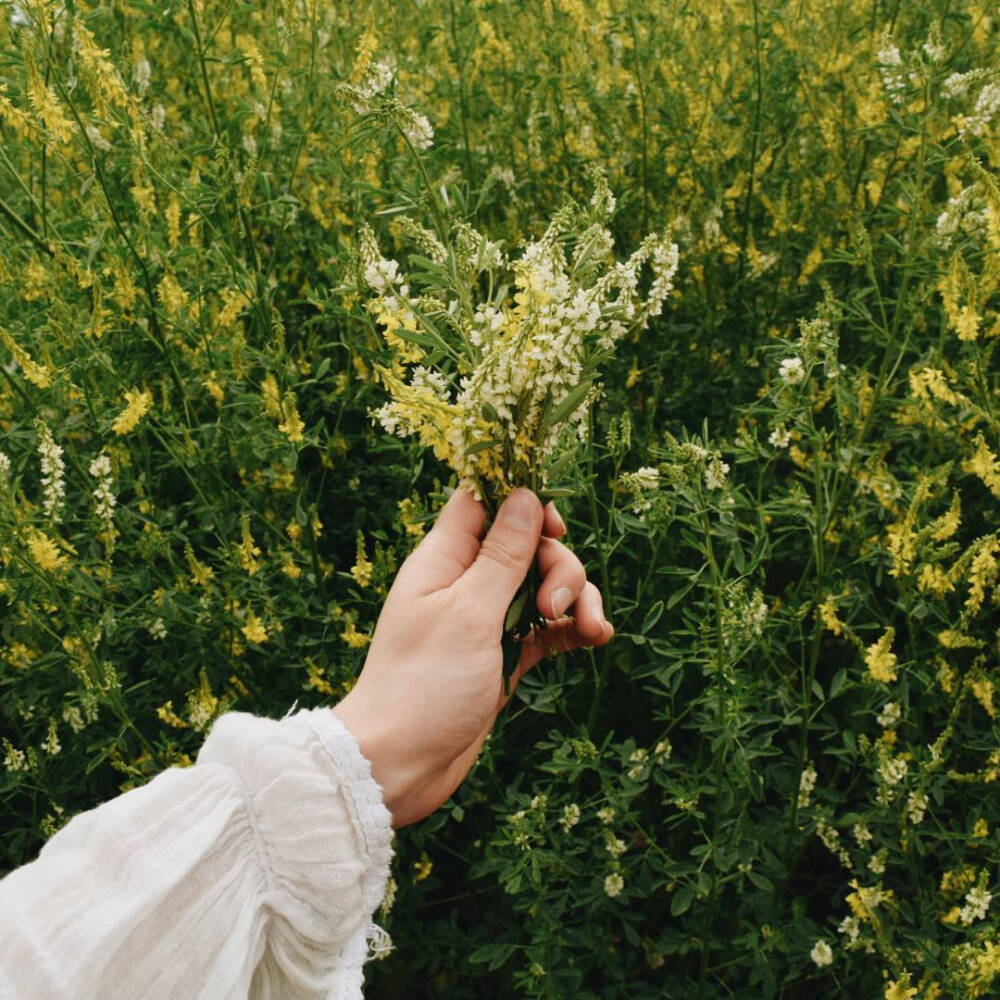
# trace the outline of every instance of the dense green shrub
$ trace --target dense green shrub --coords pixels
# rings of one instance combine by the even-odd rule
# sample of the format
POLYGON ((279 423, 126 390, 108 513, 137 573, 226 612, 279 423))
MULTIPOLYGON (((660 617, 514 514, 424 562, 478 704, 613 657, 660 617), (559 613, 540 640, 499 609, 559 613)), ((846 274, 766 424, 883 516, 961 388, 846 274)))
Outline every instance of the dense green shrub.
POLYGON ((368 970, 371 997, 986 997, 1000 981, 997 905, 1000 744, 997 732, 1000 264, 1000 22, 991 2, 688 5, 632 0, 459 0, 399 4, 75 3, 0 4, 0 869, 24 864, 68 817, 193 757, 214 717, 230 708, 281 717, 291 705, 329 704, 350 687, 393 573, 441 502, 450 472, 416 445, 388 437, 368 416, 387 396, 372 374, 391 357, 360 283, 356 234, 366 221, 405 264, 414 219, 445 231, 466 222, 513 247, 536 235, 568 195, 585 201, 595 165, 619 197, 613 232, 624 255, 650 230, 672 234, 681 263, 663 316, 621 347, 590 418, 583 461, 562 472, 570 542, 601 587, 618 636, 606 649, 545 662, 527 677, 456 798, 426 822, 399 832, 391 895, 380 913, 397 950, 368 970))

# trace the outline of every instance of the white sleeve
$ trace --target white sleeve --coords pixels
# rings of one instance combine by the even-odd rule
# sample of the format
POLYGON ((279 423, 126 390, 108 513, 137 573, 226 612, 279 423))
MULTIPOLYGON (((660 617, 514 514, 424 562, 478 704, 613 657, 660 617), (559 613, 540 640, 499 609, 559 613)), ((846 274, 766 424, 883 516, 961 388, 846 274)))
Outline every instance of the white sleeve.
POLYGON ((74 818, 44 845, 37 859, 0 880, 0 999, 5 1000, 245 1000, 356 1000, 362 996, 362 967, 369 954, 392 946, 370 918, 384 895, 392 852, 391 816, 354 737, 329 708, 300 711, 279 721, 233 711, 217 719, 192 768, 169 768, 148 783, 74 818))

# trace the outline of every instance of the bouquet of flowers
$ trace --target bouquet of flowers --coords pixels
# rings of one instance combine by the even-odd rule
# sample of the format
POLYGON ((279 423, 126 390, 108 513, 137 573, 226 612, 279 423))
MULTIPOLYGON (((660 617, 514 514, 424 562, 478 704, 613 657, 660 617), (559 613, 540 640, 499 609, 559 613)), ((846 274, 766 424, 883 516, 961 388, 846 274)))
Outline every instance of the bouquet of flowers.
MULTIPOLYGON (((587 206, 571 202, 557 212, 541 237, 513 256, 463 222, 454 226, 447 241, 406 218, 402 226, 419 250, 409 257, 413 269, 407 278, 396 260, 384 258, 369 227, 361 229, 360 269, 370 308, 392 353, 392 363, 375 367, 390 399, 372 414, 389 433, 416 437, 456 472, 460 483, 485 504, 490 515, 514 487, 525 486, 544 496, 565 495, 549 483, 585 439, 590 406, 599 393, 598 375, 624 335, 643 327, 662 310, 678 264, 678 247, 665 235, 649 235, 625 262, 616 261, 607 223, 616 203, 604 177, 596 174, 594 194, 587 206)), ((536 609, 537 581, 532 570, 509 608, 503 635, 505 688, 519 658, 516 641, 546 622, 536 609)))

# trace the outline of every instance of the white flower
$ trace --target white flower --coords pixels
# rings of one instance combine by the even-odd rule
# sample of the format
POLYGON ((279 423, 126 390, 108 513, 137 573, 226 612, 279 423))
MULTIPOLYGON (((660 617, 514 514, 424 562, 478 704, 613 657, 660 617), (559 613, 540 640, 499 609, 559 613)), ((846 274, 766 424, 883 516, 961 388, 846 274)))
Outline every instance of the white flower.
POLYGON ((916 790, 909 795, 907 802, 906 810, 911 823, 915 826, 921 823, 928 805, 928 798, 926 794, 916 790))
POLYGON ((12 466, 9 458, 4 452, 0 451, 0 485, 6 484, 9 480, 12 466))
POLYGON ((772 431, 768 439, 770 444, 776 447, 781 448, 787 447, 791 440, 789 431, 784 424, 778 424, 772 431))
POLYGON ((134 64, 132 77, 138 91, 141 95, 147 90, 151 79, 151 66, 149 62, 146 58, 142 58, 134 64))
POLYGON ((61 521, 60 507, 65 495, 63 449, 55 443, 50 430, 44 422, 38 421, 40 462, 42 475, 41 482, 44 492, 43 507, 45 514, 51 518, 55 524, 61 521))
POLYGON ((75 705, 68 705, 63 708, 62 716, 74 733, 78 733, 84 728, 86 724, 81 714, 79 707, 75 705))
POLYGON ((979 136, 984 134, 993 119, 1000 110, 1000 83, 988 83, 983 88, 978 96, 971 116, 966 117, 959 128, 959 135, 963 138, 967 135, 979 136))
POLYGON ((604 885, 604 893, 611 898, 617 897, 621 892, 624 886, 624 881, 621 875, 617 873, 612 873, 605 878, 604 885))
POLYGON ((400 127, 409 142, 418 150, 425 150, 432 145, 434 134, 433 129, 428 119, 422 114, 407 108, 400 114, 400 127))
POLYGON ((977 920, 986 919, 993 895, 984 887, 976 886, 969 890, 965 897, 965 905, 960 909, 959 918, 963 924, 969 925, 977 920))
POLYGON ((902 756, 895 757, 887 757, 883 759, 878 768, 879 774, 885 784, 891 786, 898 785, 906 776, 908 769, 908 763, 902 756))
POLYGON ((848 946, 853 945, 859 940, 861 927, 859 918, 852 916, 845 916, 838 927, 838 931, 848 937, 848 946))
POLYGON ((610 824, 614 819, 616 814, 615 809, 609 807, 605 807, 597 811, 597 816, 601 823, 606 824, 610 824))
POLYGON ((162 132, 164 128, 166 117, 166 108, 161 104, 157 104, 152 109, 150 115, 150 124, 154 131, 162 132))
POLYGON ((617 858, 627 850, 627 846, 623 840, 612 835, 610 831, 606 831, 607 835, 606 846, 606 850, 610 853, 613 858, 617 858))
POLYGON ((924 52, 930 61, 935 63, 940 62, 946 53, 945 47, 937 41, 927 41, 922 47, 924 52))
POLYGON ((113 514, 116 503, 116 499, 111 489, 111 479, 112 471, 109 456, 103 452, 91 462, 89 469, 90 475, 98 479, 98 485, 92 494, 96 501, 95 508, 96 517, 104 521, 108 530, 112 529, 113 514))
POLYGON ((730 470, 730 466, 726 463, 721 461, 720 457, 716 455, 712 459, 705 471, 705 482, 706 488, 711 490, 720 489, 725 486, 726 479, 726 475, 730 470))
POLYGON ((803 362, 801 358, 794 356, 782 360, 779 366, 779 375, 786 384, 791 385, 795 385, 801 383, 805 377, 805 372, 803 362))
POLYGON ((23 751, 15 747, 6 740, 3 740, 6 748, 4 759, 4 767, 9 771, 16 771, 27 770, 26 756, 23 751))
POLYGON ((946 78, 942 85, 942 96, 947 100, 953 99, 965 94, 974 78, 978 74, 972 73, 953 73, 946 78))
POLYGON ((658 469, 654 467, 642 467, 634 472, 624 473, 621 477, 621 484, 634 495, 631 508, 634 513, 639 514, 651 508, 653 502, 642 494, 654 492, 660 487, 660 474, 658 469))
POLYGON ((103 135, 98 127, 92 124, 85 127, 86 134, 90 142, 93 147, 102 151, 107 151, 111 149, 112 145, 103 135))
POLYGON ((864 823, 858 823, 853 826, 852 831, 855 840, 860 847, 873 839, 873 836, 864 823))
POLYGON ((48 734, 41 744, 42 749, 50 756, 55 756, 61 751, 61 745, 59 741, 55 720, 51 719, 49 723, 48 734))
POLYGON ((161 639, 165 638, 167 634, 167 630, 162 618, 157 617, 148 628, 149 633, 156 639, 161 639))
POLYGON ((831 946, 825 941, 819 940, 814 945, 810 953, 811 960, 819 967, 823 967, 832 964, 833 960, 833 952, 831 946))
POLYGON ((577 804, 572 803, 565 806, 559 822, 565 832, 569 832, 571 828, 579 823, 581 816, 581 810, 577 804))
POLYGON ((798 799, 798 808, 801 809, 807 808, 818 777, 816 770, 810 764, 801 772, 798 799))
POLYGON ((870 857, 867 866, 870 871, 877 875, 884 874, 885 868, 886 850, 882 849, 870 857))
POLYGON ((895 702, 888 702, 883 707, 882 711, 877 717, 877 722, 882 728, 889 729, 894 728, 901 720, 902 715, 900 705, 895 702))

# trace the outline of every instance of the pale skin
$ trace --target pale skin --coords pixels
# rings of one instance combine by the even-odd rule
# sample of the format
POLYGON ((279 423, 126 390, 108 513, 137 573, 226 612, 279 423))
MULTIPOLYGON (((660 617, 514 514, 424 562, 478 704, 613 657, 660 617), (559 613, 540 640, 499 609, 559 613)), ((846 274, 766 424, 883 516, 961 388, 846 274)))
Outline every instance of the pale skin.
POLYGON ((508 697, 503 692, 501 637, 505 612, 535 557, 543 580, 538 593, 538 611, 549 620, 549 627, 526 640, 509 690, 548 653, 607 644, 615 631, 605 618, 601 593, 587 578, 582 562, 558 540, 567 529, 553 503, 544 507, 534 492, 519 488, 506 499, 485 538, 486 510, 467 490, 459 489, 448 500, 430 531, 400 568, 380 615, 362 672, 352 691, 332 709, 358 739, 397 828, 421 820, 447 801, 468 774, 508 697))

